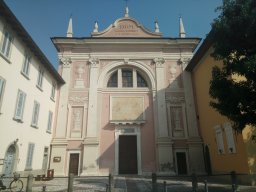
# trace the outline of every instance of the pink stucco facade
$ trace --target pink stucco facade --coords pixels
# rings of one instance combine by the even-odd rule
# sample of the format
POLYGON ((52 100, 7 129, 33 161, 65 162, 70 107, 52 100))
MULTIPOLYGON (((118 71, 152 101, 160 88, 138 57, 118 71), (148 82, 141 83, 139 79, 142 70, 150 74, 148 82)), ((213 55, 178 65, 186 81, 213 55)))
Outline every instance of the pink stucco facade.
POLYGON ((68 37, 59 37, 53 38, 53 42, 57 49, 60 61, 60 67, 59 71, 66 83, 61 89, 59 93, 54 135, 52 142, 50 167, 55 170, 55 175, 67 175, 71 173, 78 175, 136 174, 145 175, 155 172, 162 174, 189 174, 193 171, 204 173, 203 162, 202 141, 199 135, 193 100, 193 96, 189 74, 183 71, 200 39, 195 38, 163 38, 159 31, 152 32, 146 29, 134 19, 127 16, 117 20, 105 30, 98 32, 96 25, 91 37, 79 38, 72 37, 69 27, 68 37))

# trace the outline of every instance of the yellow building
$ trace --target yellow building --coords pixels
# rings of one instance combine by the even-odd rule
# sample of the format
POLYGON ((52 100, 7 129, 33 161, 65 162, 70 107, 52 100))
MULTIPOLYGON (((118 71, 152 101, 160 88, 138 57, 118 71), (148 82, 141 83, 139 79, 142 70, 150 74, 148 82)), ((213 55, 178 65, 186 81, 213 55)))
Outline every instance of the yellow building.
MULTIPOLYGON (((204 143, 205 161, 206 169, 209 174, 214 174, 227 173, 235 170, 237 173, 250 174, 255 174, 256 166, 255 162, 256 160, 256 149, 255 151, 256 143, 256 131, 249 127, 245 128, 242 134, 235 132, 232 128, 232 123, 225 117, 221 115, 209 105, 211 99, 209 95, 209 89, 213 66, 222 66, 222 62, 214 60, 211 56, 213 50, 209 38, 206 38, 186 68, 187 71, 190 71, 194 89, 194 93, 197 106, 197 116, 201 134, 204 143)), ((255 177, 254 180, 253 184, 255 184, 255 177)))

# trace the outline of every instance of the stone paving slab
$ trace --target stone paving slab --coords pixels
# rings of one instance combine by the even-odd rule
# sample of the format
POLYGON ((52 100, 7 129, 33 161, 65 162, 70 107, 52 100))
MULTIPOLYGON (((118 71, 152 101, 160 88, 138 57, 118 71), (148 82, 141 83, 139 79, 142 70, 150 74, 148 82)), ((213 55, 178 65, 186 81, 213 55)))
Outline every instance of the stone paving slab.
MULTIPOLYGON (((152 187, 151 178, 147 178, 130 176, 115 176, 113 186, 114 190, 111 192, 152 192, 152 187)), ((82 178, 76 178, 74 182, 74 192, 106 192, 106 187, 108 183, 108 178, 86 178, 80 177, 82 178)), ((42 192, 42 187, 46 184, 46 191, 57 192, 67 192, 68 178, 56 178, 49 181, 34 181, 33 186, 33 192, 42 192)), ((164 191, 164 186, 163 184, 164 180, 158 179, 158 192, 191 192, 192 190, 191 182, 189 181, 166 180, 167 191, 164 191)), ((231 185, 217 184, 209 183, 209 192, 231 192, 231 185)), ((246 186, 240 186, 238 191, 243 192, 256 192, 256 187, 246 186)), ((198 183, 198 192, 204 192, 204 183, 198 183)))
MULTIPOLYGON (((74 181, 73 186, 74 192, 106 192, 107 182, 108 181, 107 179, 97 178, 76 178, 74 181)), ((32 191, 35 192, 42 192, 43 186, 47 186, 46 187, 45 191, 48 192, 66 192, 68 187, 68 179, 66 178, 55 178, 55 179, 48 181, 34 181, 32 191)))

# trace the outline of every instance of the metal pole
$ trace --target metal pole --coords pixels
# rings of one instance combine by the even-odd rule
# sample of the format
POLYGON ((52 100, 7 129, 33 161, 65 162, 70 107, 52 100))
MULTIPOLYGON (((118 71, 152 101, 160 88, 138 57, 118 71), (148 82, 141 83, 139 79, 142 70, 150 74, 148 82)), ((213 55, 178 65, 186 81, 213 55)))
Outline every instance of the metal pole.
POLYGON ((194 172, 192 175, 192 190, 193 192, 197 192, 198 187, 198 183, 196 174, 194 172))
POLYGON ((204 180, 205 188, 205 192, 208 192, 208 185, 207 180, 204 180))
POLYGON ((111 186, 112 180, 111 182, 112 178, 112 176, 113 175, 109 174, 108 183, 108 192, 111 192, 111 186))
POLYGON ((235 171, 232 171, 231 174, 232 189, 232 192, 237 192, 237 186, 238 188, 237 181, 237 176, 235 171))
POLYGON ((167 187, 166 182, 165 180, 163 184, 164 186, 164 192, 167 192, 167 187))
POLYGON ((32 192, 33 180, 33 174, 29 174, 28 176, 27 183, 26 192, 32 192))
POLYGON ((157 177, 156 173, 152 173, 152 192, 157 192, 157 177))
POLYGON ((68 181, 68 192, 73 192, 73 184, 74 178, 74 174, 71 173, 69 176, 68 181))

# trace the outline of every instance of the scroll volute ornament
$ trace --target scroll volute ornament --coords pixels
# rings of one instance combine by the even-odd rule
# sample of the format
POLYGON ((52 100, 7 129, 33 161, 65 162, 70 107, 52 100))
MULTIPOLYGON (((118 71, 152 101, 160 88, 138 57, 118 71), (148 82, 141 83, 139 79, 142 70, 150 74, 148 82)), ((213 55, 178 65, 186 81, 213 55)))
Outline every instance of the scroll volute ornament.
POLYGON ((156 65, 156 67, 162 67, 165 62, 165 59, 163 58, 154 58, 153 61, 156 65))

